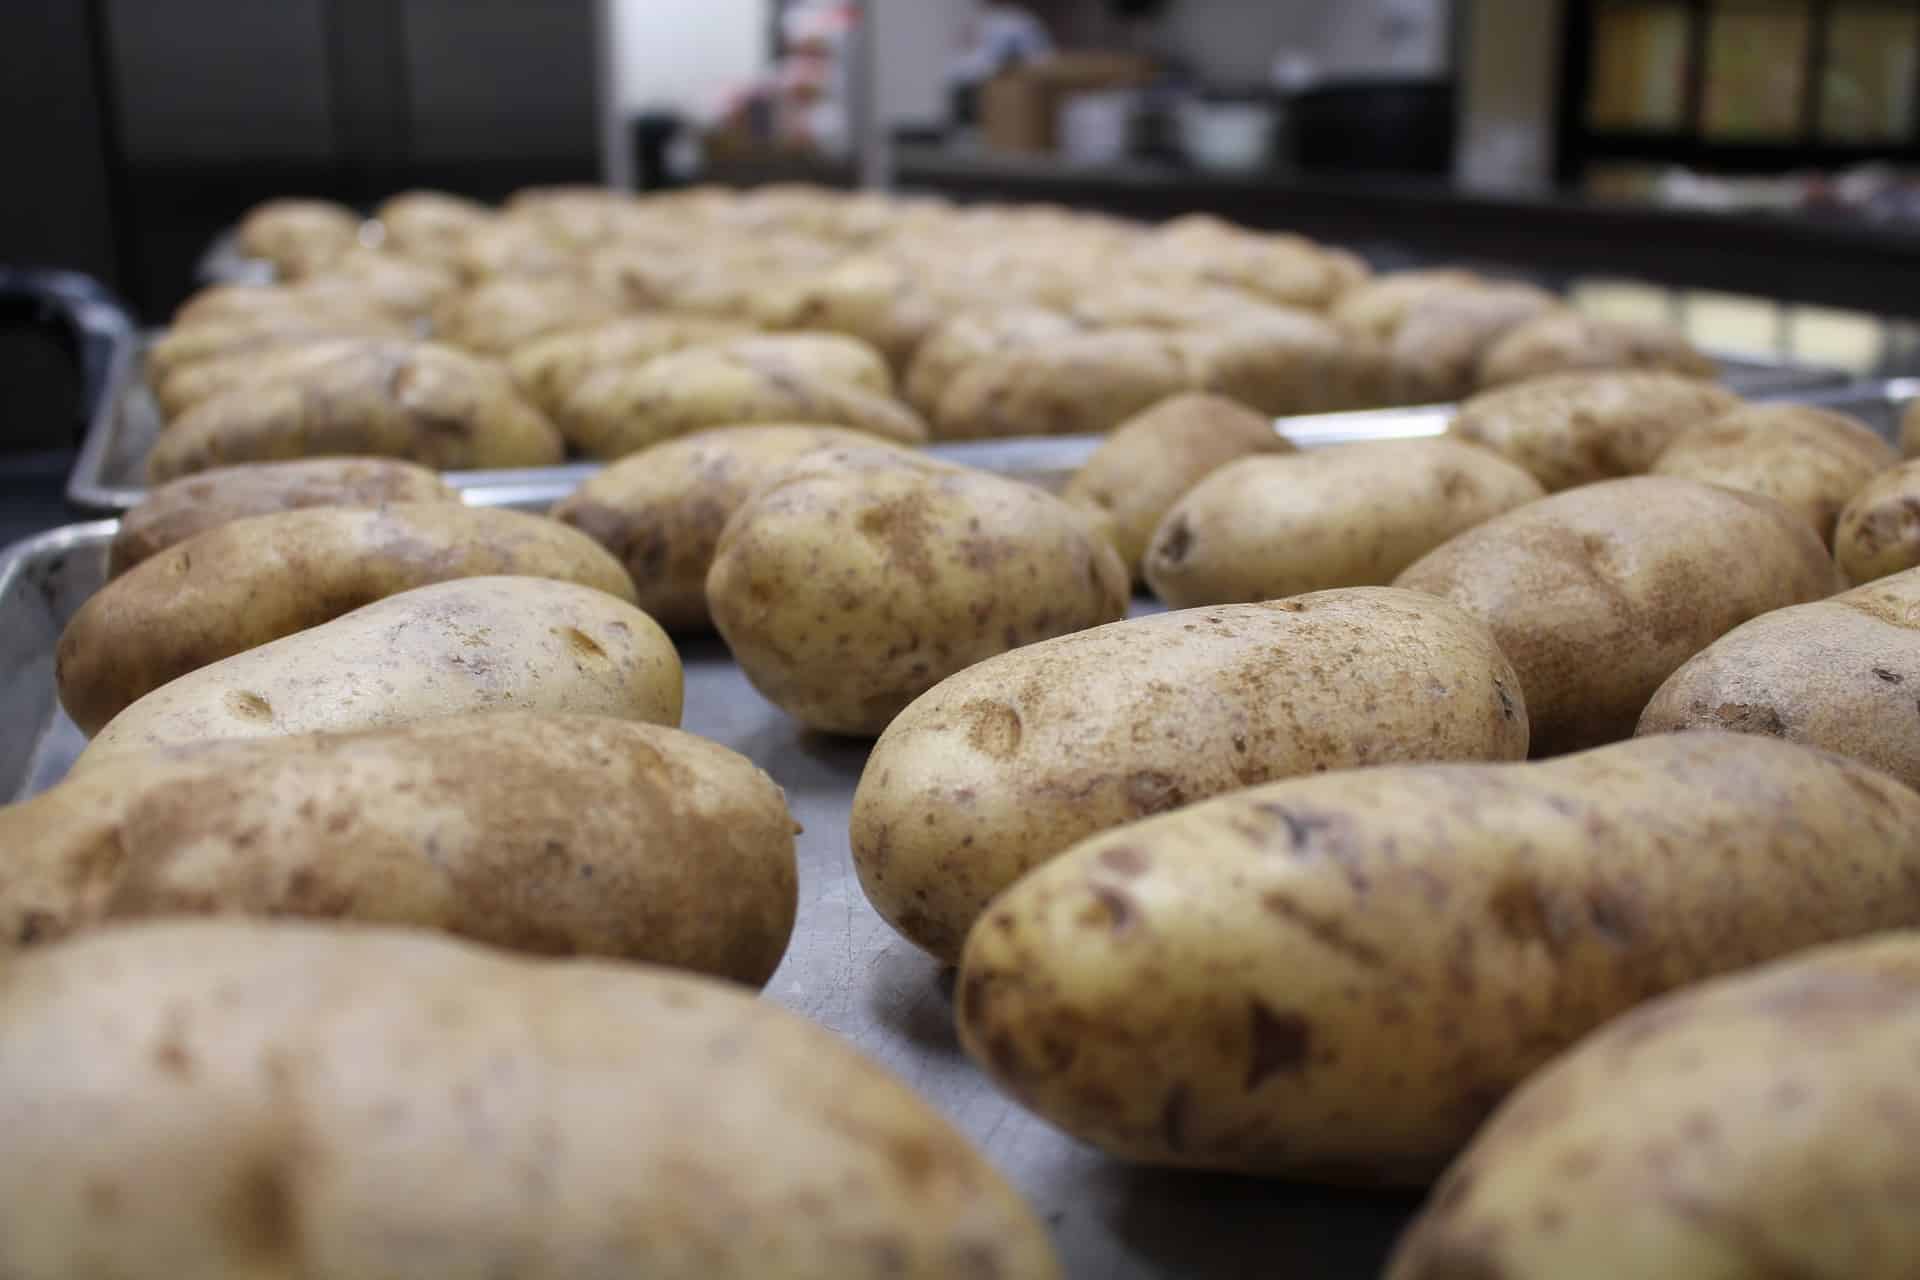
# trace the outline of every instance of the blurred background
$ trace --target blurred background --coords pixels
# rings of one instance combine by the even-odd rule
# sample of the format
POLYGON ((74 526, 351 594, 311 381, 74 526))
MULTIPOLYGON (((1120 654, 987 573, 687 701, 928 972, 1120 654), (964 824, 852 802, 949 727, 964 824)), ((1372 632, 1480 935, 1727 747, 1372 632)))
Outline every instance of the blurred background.
POLYGON ((637 188, 792 179, 1076 205, 1147 217, 1208 210, 1253 226, 1291 228, 1360 250, 1385 267, 1446 258, 1535 275, 1602 313, 1673 321, 1715 348, 1879 372, 1913 367, 1920 294, 1920 0, 1036 0, 1020 5, 951 0, 80 0, 0 6, 0 74, 15 181, 0 209, 0 259, 81 269, 112 286, 148 320, 163 317, 190 289, 210 244, 253 202, 295 192, 366 205, 402 187, 432 186, 490 199, 529 183, 602 182, 637 188))

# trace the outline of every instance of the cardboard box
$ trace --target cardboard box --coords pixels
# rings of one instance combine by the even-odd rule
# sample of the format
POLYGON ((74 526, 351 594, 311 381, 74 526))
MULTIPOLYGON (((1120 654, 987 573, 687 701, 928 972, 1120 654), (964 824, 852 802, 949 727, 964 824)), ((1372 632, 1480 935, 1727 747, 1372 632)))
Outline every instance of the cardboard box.
POLYGON ((984 84, 980 89, 979 112, 982 132, 989 145, 1012 151, 1035 153, 1055 150, 1055 123, 1061 101, 1070 93, 1134 87, 1150 82, 1156 71, 1150 59, 1125 54, 1086 52, 1061 54, 1047 60, 1010 69, 984 84))

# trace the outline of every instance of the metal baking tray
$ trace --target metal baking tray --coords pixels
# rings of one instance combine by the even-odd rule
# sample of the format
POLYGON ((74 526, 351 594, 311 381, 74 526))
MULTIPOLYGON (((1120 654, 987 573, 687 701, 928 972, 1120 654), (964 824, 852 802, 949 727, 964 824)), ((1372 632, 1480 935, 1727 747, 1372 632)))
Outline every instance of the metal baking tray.
MULTIPOLYGON (((161 414, 141 372, 151 333, 118 354, 112 369, 109 392, 97 407, 67 487, 67 499, 83 509, 112 513, 132 508, 146 496, 145 462, 161 427, 161 414)), ((1430 405, 1278 418, 1277 428, 1302 447, 1439 434, 1452 414, 1452 405, 1430 405)), ((1062 436, 934 444, 929 451, 955 462, 997 471, 1049 471, 1062 479, 1085 462, 1104 437, 1062 436)), ((1833 370, 1773 365, 1722 356, 1723 379, 1732 390, 1755 399, 1792 395, 1844 384, 1845 376, 1833 370)), ((490 501, 498 504, 529 484, 566 481, 570 490, 599 464, 581 463, 559 467, 514 471, 451 472, 446 479, 458 488, 496 490, 490 501)))
MULTIPOLYGON (((747 755, 779 781, 800 824, 801 898, 792 944, 765 996, 836 1031, 899 1076, 947 1115, 1022 1192, 1051 1230, 1068 1276, 1123 1280, 1301 1275, 1330 1280, 1372 1280, 1418 1201, 1412 1195, 1343 1192, 1239 1177, 1145 1169, 1118 1162, 1058 1132, 996 1091, 963 1054, 953 1033, 952 974, 897 936, 867 904, 851 866, 846 834, 853 793, 869 744, 806 731, 753 690, 715 637, 681 637, 678 642, 686 672, 685 727, 747 755)), ((21 800, 63 777, 84 741, 57 703, 52 673, 56 639, 69 617, 104 580, 107 548, 118 522, 106 520, 59 528, 0 552, 0 712, 14 728, 0 738, 0 799, 21 800)), ((539 507, 559 494, 553 488, 523 495, 516 505, 539 507)))

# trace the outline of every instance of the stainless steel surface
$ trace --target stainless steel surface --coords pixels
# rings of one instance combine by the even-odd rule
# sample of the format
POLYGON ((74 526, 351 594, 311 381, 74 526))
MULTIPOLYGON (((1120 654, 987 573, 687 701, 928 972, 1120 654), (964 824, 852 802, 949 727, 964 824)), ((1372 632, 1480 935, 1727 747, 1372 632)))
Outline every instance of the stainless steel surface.
POLYGON ((1792 396, 1794 401, 1814 405, 1854 416, 1898 446, 1900 438, 1902 416, 1920 397, 1920 378, 1905 378, 1861 381, 1792 396))
MULTIPOLYGON (((68 498, 78 506, 102 512, 119 512, 138 504, 145 496, 144 464, 162 425, 161 414, 142 374, 145 347, 157 335, 149 334, 116 366, 113 387, 91 426, 69 483, 68 498)), ((1102 442, 1099 436, 1053 436, 941 443, 929 447, 930 453, 959 463, 990 470, 1021 473, 1057 488, 1102 442)), ((1440 435, 1453 411, 1452 405, 1423 405, 1277 418, 1276 428, 1303 449, 1359 441, 1440 435)), ((491 505, 506 504, 524 491, 558 495, 570 490, 601 464, 577 463, 554 468, 448 473, 448 482, 471 493, 470 501, 491 505)), ((1737 393, 1758 398, 1799 397, 1846 383, 1844 376, 1830 370, 1775 366, 1722 357, 1724 381, 1737 393)))
MULTIPOLYGON (((800 824, 801 903, 790 949, 765 996, 837 1031, 902 1078, 947 1115, 1026 1195, 1053 1234, 1069 1276, 1116 1280, 1294 1275, 1322 1280, 1371 1280, 1416 1201, 1411 1196, 1348 1193, 1224 1176, 1137 1169, 1113 1160, 1060 1134, 997 1092, 962 1053, 953 1034, 950 973, 895 935, 868 905, 852 872, 846 838, 852 792, 868 751, 867 743, 807 732, 752 690, 716 639, 681 638, 686 675, 686 728, 746 754, 779 781, 800 824)), ((59 631, 84 599, 104 581, 106 551, 117 522, 102 521, 60 529, 11 547, 0 558, 0 701, 10 732, 0 738, 0 796, 15 800, 41 791, 63 777, 83 741, 57 704, 52 656, 59 631)))

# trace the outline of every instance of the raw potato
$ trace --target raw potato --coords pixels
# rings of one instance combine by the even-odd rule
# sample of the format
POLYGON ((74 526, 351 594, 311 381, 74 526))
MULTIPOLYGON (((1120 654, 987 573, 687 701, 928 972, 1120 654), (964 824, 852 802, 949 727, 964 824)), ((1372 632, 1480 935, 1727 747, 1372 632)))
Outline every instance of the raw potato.
POLYGON ((1484 353, 1504 335, 1535 318, 1562 310, 1562 305, 1552 293, 1527 283, 1481 282, 1465 287, 1445 287, 1424 292, 1412 300, 1386 347, 1394 378, 1393 401, 1413 403, 1450 402, 1471 394, 1477 382, 1479 363, 1484 353))
POLYGON ((1535 475, 1552 492, 1610 478, 1645 473, 1685 430, 1740 408, 1740 398, 1708 382, 1667 373, 1601 371, 1559 374, 1479 394, 1463 405, 1448 430, 1464 439, 1497 450, 1535 475))
POLYGON ((769 335, 709 346, 692 347, 655 358, 636 368, 609 367, 586 377, 566 399, 559 417, 571 441, 592 457, 613 460, 658 443, 710 427, 764 423, 838 425, 901 443, 924 442, 927 427, 909 408, 875 385, 868 369, 859 381, 848 380, 865 363, 848 360, 852 339, 835 338, 838 354, 827 357, 817 335, 769 335))
POLYGON ((299 380, 347 356, 384 350, 389 340, 362 336, 319 335, 301 334, 262 349, 214 357, 178 367, 162 379, 151 381, 151 389, 165 421, 170 424, 198 405, 233 391, 279 381, 299 380))
POLYGON ((814 452, 792 464, 732 514, 719 539, 705 588, 712 619, 747 678, 763 695, 812 729, 852 735, 876 735, 908 703, 954 672, 1006 650, 1122 618, 1130 595, 1125 565, 1079 511, 1044 491, 1018 481, 893 450, 863 448, 814 452))
POLYGON ((1450 1280, 1471 1275, 1516 1280, 1601 1280, 1645 1276, 1818 1280, 1905 1280, 1920 1255, 1920 1222, 1910 1191, 1920 1172, 1912 1118, 1920 1109, 1913 1062, 1920 1051, 1920 935, 1904 932, 1822 948, 1669 996, 1607 1025, 1533 1079, 1497 1113, 1446 1177, 1394 1253, 1388 1280, 1450 1280))
POLYGON ((382 247, 398 255, 458 271, 460 250, 469 235, 492 222, 495 214, 487 206, 468 199, 439 191, 417 190, 398 194, 384 201, 374 212, 383 233, 382 247))
POLYGON ((453 254, 456 268, 465 280, 478 284, 499 278, 520 277, 538 280, 572 275, 581 268, 573 248, 561 242, 545 228, 522 220, 496 217, 492 221, 472 229, 460 242, 453 254))
POLYGON ((622 318, 580 329, 565 330, 544 336, 514 350, 506 361, 515 381, 535 405, 552 415, 559 415, 572 388, 592 373, 606 366, 638 366, 651 359, 690 346, 705 345, 746 335, 748 331, 733 322, 696 317, 672 315, 647 315, 622 318))
POLYGON ((1522 759, 1527 751, 1528 721, 1515 672, 1482 624, 1445 602, 1407 592, 1370 588, 1151 616, 1075 634, 990 659, 947 679, 902 712, 879 739, 864 769, 853 803, 850 833, 856 871, 874 908, 906 937, 942 960, 957 961, 968 930, 996 894, 1089 835, 1225 792, 1292 775, 1398 761, 1522 759))
POLYGON ((1908 462, 1870 478, 1854 495, 1837 519, 1833 544, 1839 566, 1851 582, 1864 583, 1920 565, 1920 462, 1908 462))
POLYGON ((1490 451, 1445 438, 1357 443, 1279 457, 1246 457, 1211 473, 1174 503, 1156 529, 1144 560, 1145 578, 1155 594, 1172 608, 1273 599, 1336 587, 1386 585, 1421 556, 1457 534, 1545 495, 1540 485, 1523 470, 1490 451))
POLYGON ((329 321, 397 332, 402 321, 382 307, 373 293, 323 278, 292 284, 248 285, 237 284, 217 285, 198 290, 172 314, 171 331, 155 344, 163 352, 161 363, 166 361, 165 351, 181 343, 187 330, 283 326, 290 323, 329 321))
POLYGON ((1920 568, 1897 574, 1828 599, 1769 612, 1731 631, 1691 659, 1662 684, 1640 716, 1637 733, 1644 735, 1707 727, 1777 737, 1864 761, 1920 790, 1920 582, 1920 568))
POLYGON ((237 227, 237 245, 242 254, 269 262, 283 276, 296 277, 318 268, 358 243, 361 220, 352 210, 335 202, 316 199, 285 198, 268 201, 251 209, 237 227))
POLYGON ((1695 348, 1681 333, 1667 327, 1594 318, 1567 309, 1545 313, 1508 331, 1485 352, 1479 363, 1479 385, 1491 387, 1574 370, 1634 369, 1659 370, 1704 379, 1716 377, 1718 364, 1695 348))
POLYGON ((682 708, 683 674, 677 653, 660 626, 631 605, 594 588, 541 578, 475 576, 395 594, 332 620, 201 668, 149 693, 110 721, 75 762, 75 772, 126 752, 216 740, 349 732, 485 711, 519 710, 601 715, 677 726, 682 708))
POLYGON ((699 629, 712 625, 706 598, 706 579, 723 529, 734 511, 796 458, 821 449, 879 446, 877 438, 842 428, 770 425, 713 429, 652 446, 590 475, 577 491, 556 505, 550 514, 594 538, 624 563, 637 591, 636 600, 649 615, 669 629, 699 629))
POLYGON ((206 323, 172 330, 155 341, 146 352, 144 366, 150 385, 162 386, 178 373, 204 362, 257 355, 285 347, 329 339, 405 339, 404 325, 392 320, 372 320, 314 313, 283 315, 264 321, 206 323))
POLYGON ((577 280, 563 275, 508 275, 486 281, 444 300, 434 311, 433 326, 436 340, 481 355, 502 357, 542 335, 614 318, 615 312, 609 303, 577 280))
POLYGON ((312 627, 388 596, 449 579, 503 575, 550 578, 592 587, 632 603, 636 596, 624 567, 592 539, 559 521, 503 508, 469 507, 451 502, 426 502, 367 509, 327 507, 275 512, 230 522, 193 537, 103 587, 83 604, 62 632, 56 652, 56 676, 63 705, 83 733, 92 734, 120 711, 152 690, 216 661, 312 627))
POLYGON ((861 257, 847 259, 796 280, 776 280, 748 295, 747 318, 765 329, 833 331, 855 337, 877 349, 894 368, 906 370, 920 344, 942 319, 945 311, 908 269, 893 262, 861 257))
POLYGON ((354 248, 327 264, 322 273, 306 278, 307 289, 349 289, 373 301, 384 311, 413 323, 425 319, 437 304, 460 288, 459 278, 451 269, 376 249, 354 248))
POLYGON ((1196 388, 1236 400, 1261 413, 1282 415, 1337 411, 1379 401, 1376 396, 1365 394, 1368 382, 1379 383, 1384 364, 1356 346, 1328 321, 1312 313, 1279 313, 1273 317, 1210 331, 1192 331, 1181 336, 1192 383, 1196 388))
POLYGON ((1255 788, 1087 840, 1001 894, 970 935, 956 992, 962 1043, 1004 1089, 1065 1130, 1129 1160, 1363 1185, 1425 1183, 1461 1148, 1493 1105, 1543 1063, 1616 1014, 1660 992, 1829 940, 1920 922, 1920 796, 1868 768, 1800 747, 1735 735, 1691 734, 1635 741, 1540 764, 1418 766, 1347 771, 1255 788))
POLYGON ((1168 396, 1192 388, 1194 381, 1184 336, 1144 329, 1096 331, 1010 349, 968 364, 947 384, 934 417, 935 436, 948 439, 1105 433, 1168 396))
POLYGON ((1428 269, 1394 272, 1374 277, 1341 294, 1329 310, 1329 319, 1356 337, 1383 342, 1389 342, 1404 322, 1409 311, 1423 298, 1437 292, 1477 287, 1487 283, 1471 272, 1455 269, 1428 269))
POLYGON ((1293 445, 1277 434, 1272 420, 1224 397, 1186 392, 1169 398, 1124 422, 1069 481, 1062 496, 1068 501, 1108 519, 1113 542, 1136 582, 1140 578, 1141 561, 1156 526, 1171 507, 1198 482, 1233 460, 1251 455, 1292 453, 1293 445))
POLYGON ((1364 279, 1365 267, 1349 255, 1337 254, 1297 235, 1256 232, 1208 215, 1195 214, 1170 220, 1141 238, 1135 265, 1144 278, 1238 288, 1278 304, 1320 309, 1364 279))
POLYGON ((1526 505, 1459 535, 1408 567, 1394 585, 1445 597, 1485 621, 1521 676, 1537 755, 1557 754, 1628 737, 1654 690, 1683 663, 1735 627, 1760 614, 1828 596, 1841 586, 1833 564, 1813 527, 1772 499, 1669 477, 1637 477, 1581 487, 1526 505))
POLYGON ((550 466, 564 460, 564 443, 551 422, 522 398, 499 365, 432 343, 387 343, 354 351, 299 376, 243 387, 199 404, 163 431, 148 460, 148 477, 154 484, 226 464, 341 455, 397 457, 445 470, 550 466))
POLYGON ((0 1164, 0 1271, 17 1280, 110 1276, 125 1280, 371 1279, 375 1277, 640 1276, 665 1280, 1057 1280, 1047 1232, 998 1174, 919 1095, 830 1032, 726 983, 662 970, 591 962, 533 961, 414 931, 196 921, 124 927, 31 953, 0 969, 0 1123, 10 1158, 0 1164))
POLYGON ((1831 546, 1839 513, 1872 477, 1898 463, 1898 456, 1889 444, 1865 425, 1844 415, 1804 404, 1747 405, 1685 431, 1660 455, 1651 473, 1698 480, 1771 497, 1803 515, 1831 546))
POLYGON ((125 756, 98 766, 27 802, 0 809, 0 842, 11 852, 0 870, 0 948, 48 942, 114 921, 181 914, 332 918, 433 929, 512 949, 659 963, 759 986, 780 964, 798 901, 793 822, 777 785, 743 756, 678 729, 603 717, 495 712, 351 734, 265 739, 125 756))
POLYGON ((314 507, 382 507, 389 503, 460 502, 460 494, 446 486, 434 472, 408 462, 372 458, 322 458, 279 463, 245 464, 202 472, 150 490, 144 500, 121 517, 109 550, 108 575, 114 578, 152 556, 209 529, 250 516, 314 507))
POLYGON ((922 415, 933 416, 947 387, 965 368, 982 359, 1082 332, 1081 325, 1064 313, 1040 307, 1003 307, 957 313, 933 330, 917 349, 905 379, 905 397, 922 415))

